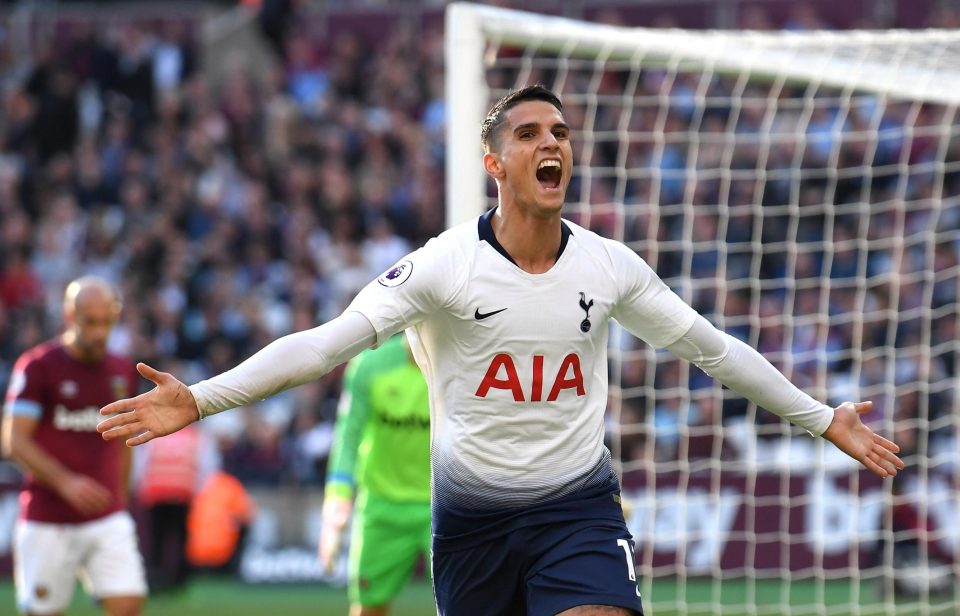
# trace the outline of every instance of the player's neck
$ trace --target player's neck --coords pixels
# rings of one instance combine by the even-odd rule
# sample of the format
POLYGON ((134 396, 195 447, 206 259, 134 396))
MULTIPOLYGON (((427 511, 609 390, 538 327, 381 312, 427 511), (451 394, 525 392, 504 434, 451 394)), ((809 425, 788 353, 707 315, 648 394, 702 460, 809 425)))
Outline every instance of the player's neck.
POLYGON ((532 215, 518 208, 505 208, 501 205, 491 219, 491 226, 497 240, 520 268, 531 274, 546 273, 556 262, 561 242, 561 217, 559 211, 547 217, 532 215))
POLYGON ((88 364, 97 364, 100 358, 93 357, 83 349, 76 339, 76 336, 70 332, 66 332, 61 335, 61 342, 65 352, 73 359, 81 363, 88 364))

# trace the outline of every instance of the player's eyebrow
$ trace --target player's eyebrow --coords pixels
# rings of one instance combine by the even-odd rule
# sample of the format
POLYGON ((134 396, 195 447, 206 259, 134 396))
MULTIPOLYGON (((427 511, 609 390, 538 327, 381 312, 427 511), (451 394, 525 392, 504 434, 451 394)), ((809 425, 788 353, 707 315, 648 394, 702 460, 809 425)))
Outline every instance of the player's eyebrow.
MULTIPOLYGON (((529 122, 517 126, 513 130, 514 133, 521 131, 525 129, 538 129, 540 125, 538 122, 529 122)), ((569 126, 564 122, 558 122, 553 124, 550 128, 552 130, 561 129, 569 131, 569 126)))

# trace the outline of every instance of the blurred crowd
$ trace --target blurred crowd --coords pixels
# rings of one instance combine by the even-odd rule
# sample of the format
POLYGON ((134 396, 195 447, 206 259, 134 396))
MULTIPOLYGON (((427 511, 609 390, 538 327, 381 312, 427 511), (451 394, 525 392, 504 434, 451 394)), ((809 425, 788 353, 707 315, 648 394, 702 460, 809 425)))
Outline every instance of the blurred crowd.
MULTIPOLYGON (((737 78, 716 78, 701 104, 691 102, 701 74, 681 74, 668 82, 653 73, 643 95, 652 99, 667 92, 678 101, 657 129, 662 114, 654 106, 634 108, 629 129, 636 137, 628 148, 628 168, 645 170, 604 186, 591 186, 590 220, 603 231, 615 234, 614 218, 594 215, 620 191, 627 205, 622 234, 700 312, 759 350, 804 391, 835 406, 846 400, 871 399, 876 405, 868 417, 882 432, 894 435, 913 455, 928 444, 942 452, 950 451, 957 421, 956 376, 960 281, 960 143, 955 134, 956 123, 946 108, 907 101, 882 101, 868 93, 848 99, 825 87, 810 104, 802 87, 758 82, 744 88, 742 109, 728 104, 737 78)), ((700 426, 699 435, 717 434, 721 422, 748 414, 748 404, 738 396, 725 397, 720 408, 714 381, 669 356, 660 355, 652 383, 643 361, 625 371, 622 386, 629 389, 654 384, 653 426, 664 459, 677 458, 681 424, 700 426)), ((771 425, 760 433, 780 437, 787 427, 771 413, 749 414, 753 422, 771 425)), ((616 133, 618 109, 609 107, 597 112, 594 127, 616 133)), ((615 168, 619 149, 594 151, 600 167, 615 168)), ((642 419, 649 396, 635 399, 642 419)), ((718 452, 707 446, 698 455, 713 458, 718 452)))
MULTIPOLYGON (((441 32, 395 26, 370 54, 371 42, 352 32, 335 32, 330 40, 316 40, 304 28, 286 32, 272 66, 260 76, 236 63, 216 88, 198 60, 198 22, 180 20, 156 24, 127 21, 100 28, 78 26, 40 51, 20 79, 4 80, 0 158, 0 390, 4 390, 13 360, 22 350, 56 333, 62 322, 58 309, 66 282, 81 274, 98 274, 118 285, 124 301, 122 320, 111 340, 113 350, 161 367, 190 383, 226 369, 280 335, 319 324, 338 314, 362 286, 443 227, 443 121, 441 32)), ((336 371, 320 381, 241 412, 222 414, 207 426, 219 438, 225 467, 249 482, 316 481, 321 478, 341 375, 336 371)))
MULTIPOLYGON (((717 73, 706 79, 700 68, 647 68, 636 80, 628 63, 610 62, 600 76, 592 61, 573 61, 561 71, 565 117, 573 127, 589 127, 590 134, 573 133, 574 156, 591 170, 576 176, 568 192, 568 216, 607 236, 621 238, 652 264, 660 276, 707 318, 760 351, 805 392, 836 407, 846 400, 873 400, 874 407, 865 420, 902 445, 910 464, 960 469, 956 442, 958 421, 957 374, 960 277, 960 140, 952 109, 896 96, 887 97, 804 83, 717 73)), ((628 335, 621 337, 622 366, 611 366, 621 428, 620 455, 627 469, 640 469, 652 459, 664 473, 702 459, 752 460, 777 469, 786 459, 804 466, 818 456, 812 441, 783 439, 793 430, 773 414, 758 410, 739 395, 723 391, 710 377, 667 353, 655 353, 628 335)), ((511 88, 519 70, 530 80, 553 84, 558 74, 548 61, 528 66, 518 51, 501 49, 486 78, 499 93, 511 88)), ((811 3, 796 3, 780 28, 793 31, 830 29, 811 3)), ((777 29, 769 14, 754 6, 740 14, 746 26, 759 30, 777 29)), ((924 25, 956 29, 960 13, 944 5, 924 25)), ((608 24, 631 25, 621 14, 608 10, 599 16, 608 24)), ((666 18, 659 25, 677 26, 666 18)))
MULTIPOLYGON (((39 49, 28 67, 3 67, 0 125, 0 391, 4 391, 12 362, 22 350, 58 332, 60 296, 67 281, 81 274, 98 274, 117 284, 125 307, 112 349, 193 382, 227 369, 280 335, 319 324, 337 315, 363 285, 444 227, 444 123, 442 26, 399 20, 377 41, 346 29, 319 39, 294 19, 267 34, 276 60, 259 74, 239 62, 214 81, 203 68, 198 22, 182 19, 152 23, 125 22, 76 28, 39 49)), ((685 176, 694 149, 699 170, 720 168, 730 136, 761 132, 765 109, 761 106, 730 114, 734 80, 715 79, 710 99, 728 101, 706 110, 693 103, 694 74, 667 81, 653 70, 638 85, 637 100, 669 90, 679 98, 665 119, 641 105, 632 116, 631 134, 654 135, 662 121, 666 145, 640 139, 623 151, 618 141, 597 141, 594 166, 613 169, 624 154, 631 177, 592 182, 587 200, 596 211, 588 219, 574 207, 573 214, 604 233, 616 231, 607 207, 621 194, 630 212, 623 220, 624 237, 702 312, 763 351, 803 388, 830 401, 856 388, 878 401, 878 418, 905 419, 904 430, 931 429, 949 439, 956 373, 958 245, 960 174, 950 165, 945 175, 919 163, 960 160, 960 141, 943 139, 942 108, 891 103, 882 109, 880 142, 865 135, 878 103, 865 97, 847 114, 837 99, 825 95, 806 128, 808 143, 799 172, 791 171, 798 154, 789 136, 803 109, 779 112, 770 149, 738 146, 732 153, 734 169, 766 169, 766 183, 705 173, 700 180, 685 176), (838 153, 842 167, 864 170, 837 178, 824 172, 838 153), (905 185, 896 165, 904 161, 918 166, 905 185)), ((337 370, 316 382, 201 424, 216 439, 225 469, 251 484, 320 483, 330 443, 341 374, 337 370)), ((629 359, 619 385, 642 394, 624 399, 624 423, 655 425, 663 434, 656 456, 666 460, 681 455, 679 424, 703 426, 703 436, 716 435, 721 422, 748 412, 739 401, 717 404, 705 377, 664 359, 654 370, 625 343, 629 359)), ((599 108, 593 130, 617 132, 619 108, 599 108)), ((627 436, 625 456, 642 457, 648 440, 627 436)), ((623 92, 623 79, 613 74, 601 84, 601 94, 623 92)), ((580 127, 584 106, 571 99, 568 121, 580 127)), ((772 96, 758 84, 747 99, 767 101, 772 96)), ((574 75, 566 87, 587 87, 588 79, 574 75)))

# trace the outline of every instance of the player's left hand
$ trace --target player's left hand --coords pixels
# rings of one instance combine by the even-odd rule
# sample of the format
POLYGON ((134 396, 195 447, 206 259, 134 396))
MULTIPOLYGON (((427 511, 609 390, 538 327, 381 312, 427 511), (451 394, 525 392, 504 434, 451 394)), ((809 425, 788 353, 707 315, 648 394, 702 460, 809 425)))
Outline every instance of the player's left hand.
POLYGON ((862 463, 867 469, 880 477, 894 476, 904 468, 904 462, 895 454, 900 452, 899 446, 875 433, 861 421, 860 415, 869 412, 873 407, 873 402, 867 401, 857 403, 845 402, 835 409, 834 419, 822 436, 848 455, 862 463))
POLYGON ((323 503, 321 535, 318 547, 318 558, 324 572, 329 575, 333 573, 336 568, 336 563, 342 546, 345 530, 352 511, 352 500, 331 494, 326 496, 323 503))
POLYGON ((125 442, 129 446, 139 445, 158 437, 173 433, 200 419, 199 412, 195 399, 186 385, 168 373, 158 371, 144 363, 137 363, 137 370, 144 377, 154 382, 157 386, 149 391, 136 397, 117 401, 103 407, 100 411, 101 415, 114 415, 96 425, 105 440, 128 437, 125 442))

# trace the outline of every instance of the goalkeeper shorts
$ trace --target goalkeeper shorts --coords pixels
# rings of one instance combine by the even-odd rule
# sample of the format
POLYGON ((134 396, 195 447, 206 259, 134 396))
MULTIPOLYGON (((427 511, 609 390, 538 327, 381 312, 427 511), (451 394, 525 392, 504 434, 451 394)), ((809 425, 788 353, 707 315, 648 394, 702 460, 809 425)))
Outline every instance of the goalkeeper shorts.
POLYGON ((389 603, 400 593, 414 571, 418 558, 422 556, 429 569, 429 555, 431 536, 430 520, 431 515, 429 502, 400 503, 387 500, 365 491, 360 495, 356 506, 352 530, 348 574, 348 595, 352 603, 367 606, 377 606, 389 603))

